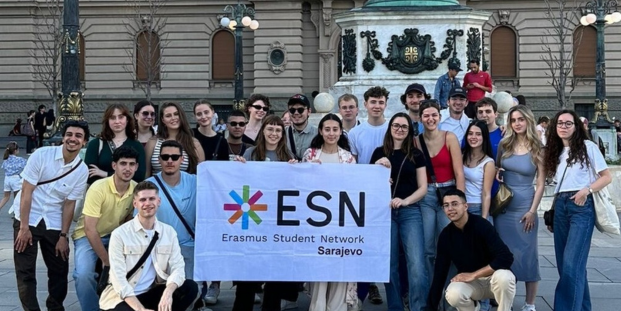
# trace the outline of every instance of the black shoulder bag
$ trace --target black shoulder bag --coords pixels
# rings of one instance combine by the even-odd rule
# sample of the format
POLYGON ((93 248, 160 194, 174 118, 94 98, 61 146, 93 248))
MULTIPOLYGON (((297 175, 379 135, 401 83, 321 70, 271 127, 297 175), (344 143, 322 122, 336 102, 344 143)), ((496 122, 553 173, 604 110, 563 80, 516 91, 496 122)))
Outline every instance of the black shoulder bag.
POLYGON ((160 176, 154 175, 154 177, 157 182, 164 193, 167 199, 171 205, 175 213, 181 221, 184 226, 190 235, 192 239, 195 239, 195 234, 194 232, 180 212, 177 207, 175 203, 172 199, 169 193, 159 177, 160 176))
MULTIPOLYGON (((555 205, 558 195, 558 193, 554 195, 554 198, 551 207, 548 211, 545 211, 543 216, 545 225, 551 228, 553 228, 555 209, 555 205)), ((559 191, 560 192, 562 185, 567 169, 569 166, 569 164, 567 164, 558 187, 559 191)))
MULTIPOLYGON (((151 253, 156 243, 159 238, 159 234, 155 230, 154 235, 149 244, 146 250, 139 259, 132 269, 129 270, 126 275, 126 279, 129 280, 137 271, 144 263, 148 257, 151 253)), ((109 266, 105 266, 102 271, 99 278, 97 286, 97 294, 100 296, 109 284, 109 272, 110 268, 109 266)))
POLYGON ((426 159, 425 163, 430 175, 433 184, 436 188, 436 193, 438 201, 441 206, 444 195, 447 191, 452 189, 456 189, 455 185, 448 186, 438 187, 436 178, 432 163, 431 162, 431 158, 427 148, 426 144, 422 135, 419 136, 421 148, 426 159))

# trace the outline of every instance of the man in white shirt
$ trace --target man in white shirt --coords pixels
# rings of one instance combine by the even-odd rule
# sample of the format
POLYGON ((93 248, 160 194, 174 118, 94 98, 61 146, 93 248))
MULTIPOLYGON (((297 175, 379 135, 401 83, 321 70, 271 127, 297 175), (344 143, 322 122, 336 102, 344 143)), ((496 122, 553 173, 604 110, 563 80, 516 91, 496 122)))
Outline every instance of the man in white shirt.
POLYGON ((344 94, 338 98, 338 109, 343 121, 343 132, 347 133, 356 126, 361 123, 357 120, 358 112, 358 99, 355 95, 351 94, 344 94))
POLYGON ((23 309, 31 311, 40 310, 37 298, 36 262, 39 245, 47 268, 49 296, 46 301, 47 310, 64 310, 63 303, 67 293, 69 268, 68 261, 69 254, 68 233, 72 220, 76 200, 84 196, 88 174, 88 168, 77 155, 87 141, 90 133, 86 122, 68 121, 62 131, 63 144, 59 146, 38 148, 30 157, 22 173, 23 180, 22 191, 16 196, 13 206, 15 212, 14 231, 15 240, 14 261, 19 295, 23 309))
POLYGON ((461 147, 468 125, 469 127, 470 120, 464 112, 467 104, 467 99, 466 90, 460 86, 452 89, 449 95, 449 108, 441 111, 441 118, 439 126, 439 130, 449 131, 455 134, 457 137, 461 147))
POLYGON ((368 112, 368 117, 367 122, 363 122, 358 126, 354 127, 348 134, 348 138, 350 143, 351 151, 359 164, 369 164, 373 152, 377 147, 381 146, 388 127, 388 123, 384 116, 384 112, 387 106, 387 102, 389 93, 385 88, 377 86, 369 88, 364 94, 364 105, 368 112))
POLYGON ((110 284, 103 292, 100 299, 100 310, 115 310, 119 311, 150 310, 184 311, 194 303, 198 294, 198 288, 196 283, 185 278, 185 266, 175 229, 171 226, 156 220, 157 211, 161 202, 158 187, 150 181, 144 181, 135 186, 133 197, 133 205, 138 214, 134 219, 122 225, 111 233, 109 249, 110 271, 110 284), (140 260, 147 251, 148 255, 144 261, 140 260))

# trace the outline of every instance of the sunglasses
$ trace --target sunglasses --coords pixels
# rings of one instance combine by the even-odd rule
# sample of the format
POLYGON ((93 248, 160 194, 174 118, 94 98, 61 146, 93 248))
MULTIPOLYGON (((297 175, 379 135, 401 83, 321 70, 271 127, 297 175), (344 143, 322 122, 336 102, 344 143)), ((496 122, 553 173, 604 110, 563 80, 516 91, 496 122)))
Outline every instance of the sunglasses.
POLYGON ((298 108, 289 108, 288 110, 292 115, 296 113, 297 112, 298 114, 302 114, 306 109, 305 107, 302 107, 298 108))
POLYGON ((149 117, 153 117, 155 116, 155 112, 143 111, 141 114, 142 116, 146 118, 149 117))
POLYGON ((251 105, 251 107, 255 108, 257 110, 262 110, 266 112, 267 112, 271 109, 269 107, 265 106, 255 105, 251 105))
POLYGON ((169 161, 167 160, 172 159, 172 161, 176 161, 180 159, 181 155, 179 154, 160 154, 160 158, 164 161, 169 161))
POLYGON ((230 126, 235 127, 239 126, 240 127, 244 127, 246 124, 246 122, 239 122, 231 121, 233 122, 229 122, 230 126))

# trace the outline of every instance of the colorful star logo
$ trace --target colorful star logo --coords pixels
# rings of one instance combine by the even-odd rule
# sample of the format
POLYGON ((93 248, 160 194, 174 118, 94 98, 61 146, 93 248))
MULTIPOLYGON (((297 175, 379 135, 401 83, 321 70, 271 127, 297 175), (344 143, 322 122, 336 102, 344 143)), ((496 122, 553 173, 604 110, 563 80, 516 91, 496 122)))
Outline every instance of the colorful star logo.
POLYGON ((228 203, 224 204, 224 210, 229 211, 236 211, 228 220, 230 224, 236 223, 241 216, 242 220, 242 230, 248 230, 248 218, 250 218, 258 225, 263 221, 256 213, 256 211, 267 211, 267 204, 255 204, 263 195, 261 191, 257 191, 250 197, 249 195, 250 189, 249 185, 243 185, 243 198, 239 196, 239 194, 233 190, 229 194, 236 204, 228 203))

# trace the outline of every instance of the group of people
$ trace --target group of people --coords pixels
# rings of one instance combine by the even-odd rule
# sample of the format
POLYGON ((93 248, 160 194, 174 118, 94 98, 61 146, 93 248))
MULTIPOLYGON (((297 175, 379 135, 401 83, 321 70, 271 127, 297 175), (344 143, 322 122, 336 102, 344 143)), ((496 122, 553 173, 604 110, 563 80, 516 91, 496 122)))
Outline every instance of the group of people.
MULTIPOLYGON (((302 162, 381 165, 391 170, 390 180, 377 182, 391 186, 391 197, 384 208, 391 208, 390 277, 385 285, 388 310, 437 310, 443 300, 458 310, 489 310, 490 299, 495 299, 500 311, 511 310, 518 280, 525 283, 526 297, 522 310, 533 311, 540 276, 537 249, 538 208, 546 177, 557 180, 554 226, 555 251, 560 280, 555 293, 555 310, 590 310, 586 265, 594 223, 593 194, 611 182, 611 175, 596 145, 590 141, 575 112, 563 109, 550 120, 544 150, 532 111, 523 105, 514 106, 508 113, 508 126, 497 126, 497 104, 491 99, 471 93, 476 89, 485 92, 485 86, 474 79, 465 86, 451 85, 445 110, 438 100, 430 100, 422 84, 408 85, 402 98, 404 109, 387 120, 384 115, 390 93, 383 87, 372 87, 363 94, 368 120, 358 121, 358 97, 347 93, 338 99, 339 114, 326 114, 316 126, 309 124, 310 100, 300 93, 290 98, 283 118, 270 114, 270 98, 256 93, 248 99, 245 111, 234 111, 227 117, 227 138, 213 130, 214 107, 206 100, 198 100, 192 108, 198 127, 192 128, 180 104, 170 102, 160 105, 158 115, 151 101, 139 101, 132 112, 122 104, 109 105, 104 114, 101 134, 89 142, 89 128, 82 122, 70 121, 63 127, 63 145, 37 149, 24 166, 7 147, 5 162, 14 177, 18 164, 23 166, 18 175, 23 182, 14 202, 15 264, 20 300, 25 310, 37 310, 35 264, 39 246, 48 269, 48 310, 62 310, 67 288, 70 235, 75 246, 73 278, 82 310, 171 310, 200 309, 218 300, 220 282, 192 282, 198 163, 213 160, 302 162), (493 200, 501 182, 513 191, 513 200, 500 212, 494 212, 493 200), (74 233, 68 232, 77 202, 85 199, 74 233), (78 156, 80 148, 87 146, 83 162, 78 156), (473 104, 474 119, 464 113, 473 104), (152 129, 157 117, 157 130, 152 129)), ((318 282, 310 284, 311 311, 346 310, 358 307, 375 284, 318 282)), ((263 291, 262 310, 281 311, 283 301, 296 301, 300 284, 281 282, 237 282, 234 311, 252 311, 258 292, 263 291)))
POLYGON ((44 135, 47 130, 52 128, 56 120, 53 109, 46 110, 46 105, 39 105, 38 110, 31 110, 27 112, 26 122, 24 123, 21 118, 16 119, 15 124, 9 134, 9 136, 27 136, 27 154, 30 154, 35 148, 43 146, 44 135))

